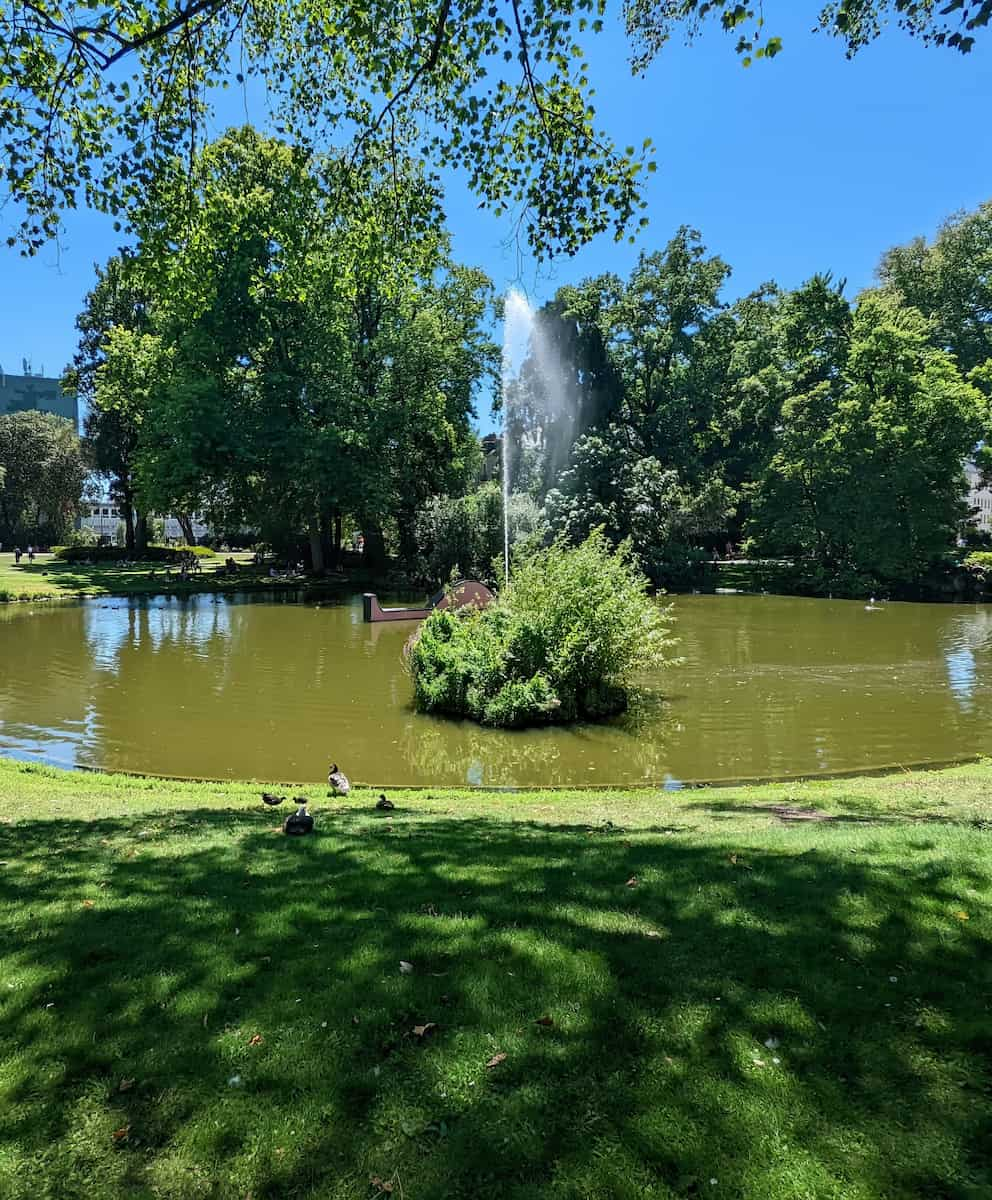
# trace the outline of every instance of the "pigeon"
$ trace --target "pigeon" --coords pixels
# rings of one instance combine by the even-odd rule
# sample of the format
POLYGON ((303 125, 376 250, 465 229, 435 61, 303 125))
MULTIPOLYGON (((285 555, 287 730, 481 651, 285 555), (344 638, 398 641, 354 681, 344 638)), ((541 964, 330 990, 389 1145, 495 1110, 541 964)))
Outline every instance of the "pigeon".
POLYGON ((388 799, 384 793, 381 793, 375 807, 377 810, 390 811, 395 809, 394 803, 388 799))
POLYGON ((293 836, 303 836, 313 832, 314 824, 314 818, 307 812, 306 803, 300 803, 299 807, 295 813, 289 815, 284 822, 283 830, 285 834, 293 836))
POLYGON ((339 795, 348 795, 351 787, 349 780, 339 769, 336 762, 331 765, 328 775, 328 782, 333 792, 339 795))
POLYGON ((271 806, 275 806, 281 804, 287 798, 284 796, 279 796, 271 793, 263 792, 261 798, 264 803, 271 806))

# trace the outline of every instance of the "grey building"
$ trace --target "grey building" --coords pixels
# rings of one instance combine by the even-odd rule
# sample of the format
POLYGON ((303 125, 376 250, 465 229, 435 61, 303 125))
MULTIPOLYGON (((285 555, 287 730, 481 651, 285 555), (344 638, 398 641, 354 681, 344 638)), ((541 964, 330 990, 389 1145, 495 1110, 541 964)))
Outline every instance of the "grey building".
POLYGON ((22 360, 23 375, 7 374, 0 364, 0 415, 10 413, 35 410, 54 413, 71 421, 74 427, 78 429, 78 403, 76 395, 63 395, 60 380, 33 373, 29 361, 22 360))

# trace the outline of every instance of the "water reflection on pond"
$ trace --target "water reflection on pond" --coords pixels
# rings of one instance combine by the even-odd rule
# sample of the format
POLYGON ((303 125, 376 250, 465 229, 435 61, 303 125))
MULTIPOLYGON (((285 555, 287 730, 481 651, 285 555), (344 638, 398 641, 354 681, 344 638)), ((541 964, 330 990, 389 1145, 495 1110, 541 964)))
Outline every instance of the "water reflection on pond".
POLYGON ((992 726, 992 607, 891 604, 870 613, 863 603, 775 597, 684 596, 674 599, 683 665, 644 681, 644 696, 631 714, 611 724, 511 733, 423 717, 411 711, 401 652, 412 626, 363 624, 360 597, 319 607, 265 598, 198 596, 188 598, 106 599, 69 606, 0 605, 0 752, 67 766, 80 765, 182 775, 320 780, 330 759, 337 759, 355 779, 389 783, 501 785, 643 783, 672 787, 680 781, 825 772, 966 756, 986 750, 992 726))

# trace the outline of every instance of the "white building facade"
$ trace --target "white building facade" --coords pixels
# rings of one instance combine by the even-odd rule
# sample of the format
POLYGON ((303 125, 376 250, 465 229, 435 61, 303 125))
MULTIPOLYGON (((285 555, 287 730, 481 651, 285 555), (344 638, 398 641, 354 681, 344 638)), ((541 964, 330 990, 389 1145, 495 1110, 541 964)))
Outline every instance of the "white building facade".
POLYGON ((981 532, 992 533, 992 489, 982 485, 980 473, 973 462, 967 462, 965 469, 969 489, 967 499, 969 505, 973 511, 971 521, 981 532))

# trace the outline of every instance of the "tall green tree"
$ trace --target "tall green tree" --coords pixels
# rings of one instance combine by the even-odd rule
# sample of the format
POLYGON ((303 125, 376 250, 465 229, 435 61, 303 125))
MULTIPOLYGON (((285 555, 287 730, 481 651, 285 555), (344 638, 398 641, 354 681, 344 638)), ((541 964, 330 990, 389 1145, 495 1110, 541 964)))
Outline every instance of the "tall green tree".
POLYGON ((366 529, 369 557, 375 559, 383 524, 392 520, 411 555, 416 512, 431 494, 455 491, 476 474, 479 452, 471 427, 475 389, 496 355, 482 327, 491 289, 484 275, 452 262, 434 185, 412 162, 354 166, 337 158, 319 161, 284 143, 245 129, 231 132, 203 150, 192 206, 179 171, 164 179, 142 219, 139 262, 155 298, 154 325, 169 360, 150 396, 150 419, 144 423, 138 471, 142 491, 160 508, 167 498, 208 508, 229 523, 247 522, 271 531, 306 531, 317 570, 337 548, 343 514, 356 516, 366 529), (341 203, 340 172, 351 179, 348 204, 341 203))
POLYGON ((943 223, 931 244, 921 237, 905 245, 892 248, 883 256, 878 271, 879 283, 906 304, 916 308, 932 321, 934 343, 954 354, 965 373, 992 359, 992 203, 990 199, 973 211, 958 213, 943 223))
POLYGON ((963 462, 989 428, 987 400, 965 380, 951 355, 930 345, 927 321, 916 311, 878 293, 866 295, 854 310, 817 280, 791 297, 787 315, 794 388, 784 404, 775 452, 755 490, 750 530, 764 551, 812 556, 826 572, 852 572, 893 581, 911 581, 919 577, 951 547, 966 515, 963 462))
POLYGON ((87 473, 78 435, 72 423, 57 415, 36 411, 0 415, 0 540, 8 544, 12 542, 52 543, 64 536, 77 513, 83 496, 87 473))
POLYGON ((150 329, 148 296, 135 281, 135 264, 126 254, 111 257, 104 267, 96 267, 97 283, 87 295, 76 323, 80 336, 77 351, 63 377, 64 385, 74 390, 86 406, 84 433, 85 447, 94 469, 109 480, 110 495, 124 515, 126 548, 131 551, 143 549, 147 543, 147 515, 142 511, 135 515, 138 498, 136 489, 135 464, 142 413, 135 393, 96 386, 107 357, 108 341, 113 329, 139 333, 150 329))

